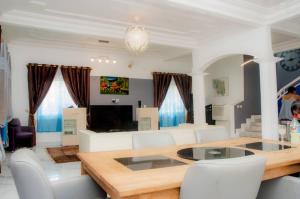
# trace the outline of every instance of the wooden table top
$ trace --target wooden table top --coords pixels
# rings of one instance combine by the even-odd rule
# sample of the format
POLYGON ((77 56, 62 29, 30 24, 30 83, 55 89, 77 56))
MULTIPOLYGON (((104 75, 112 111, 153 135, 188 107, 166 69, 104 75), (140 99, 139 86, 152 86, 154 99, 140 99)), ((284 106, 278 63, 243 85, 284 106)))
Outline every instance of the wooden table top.
MULTIPOLYGON (((254 138, 238 138, 228 140, 203 144, 183 145, 172 147, 155 149, 135 150, 127 150, 104 152, 78 153, 78 156, 82 163, 82 170, 89 175, 109 194, 114 198, 120 198, 140 194, 160 191, 175 188, 179 188, 183 180, 186 171, 189 166, 195 162, 178 157, 177 152, 180 149, 191 147, 203 146, 216 147, 225 147, 242 148, 236 146, 243 144, 261 141, 272 143, 279 143, 279 142, 254 138), (115 160, 115 158, 128 157, 149 156, 152 155, 163 155, 189 164, 185 165, 143 170, 133 171, 115 160)), ((263 179, 266 180, 282 176, 300 171, 300 146, 293 146, 296 148, 284 149, 286 150, 268 152, 259 150, 247 149, 248 150, 254 152, 256 155, 266 157, 267 161, 263 179)), ((286 145, 290 145, 289 143, 285 143, 286 145)))

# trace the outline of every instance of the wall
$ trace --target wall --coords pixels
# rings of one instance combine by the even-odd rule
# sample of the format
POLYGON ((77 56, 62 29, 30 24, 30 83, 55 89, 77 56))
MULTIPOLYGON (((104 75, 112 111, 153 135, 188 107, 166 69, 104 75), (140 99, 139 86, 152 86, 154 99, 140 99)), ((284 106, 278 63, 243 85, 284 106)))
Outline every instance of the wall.
MULTIPOLYGON (((159 52, 147 53, 137 56, 130 55, 126 50, 117 50, 95 49, 79 48, 55 46, 47 46, 40 44, 16 42, 14 43, 9 43, 9 50, 11 54, 12 66, 12 98, 13 116, 20 118, 22 124, 26 124, 28 120, 28 96, 27 73, 26 65, 31 62, 36 63, 54 64, 63 65, 73 65, 78 66, 83 65, 92 67, 92 76, 100 76, 105 75, 118 76, 143 79, 151 79, 152 77, 151 73, 155 71, 166 72, 189 73, 191 72, 191 67, 188 63, 177 61, 165 61, 165 58, 161 56, 159 52), (90 57, 96 57, 101 55, 105 55, 118 61, 115 65, 110 64, 90 63, 90 57), (133 63, 133 68, 128 68, 128 63, 133 63)), ((97 100, 105 100, 109 101, 109 96, 107 99, 97 98, 97 100)), ((92 96, 93 100, 95 100, 96 96, 92 96)), ((151 104, 150 101, 146 103, 151 104)), ((136 102, 139 99, 135 99, 136 102)))
POLYGON ((116 105, 132 105, 133 107, 133 119, 135 120, 136 116, 135 111, 138 105, 138 100, 142 100, 142 106, 145 105, 149 107, 153 106, 153 81, 150 79, 142 79, 130 78, 129 81, 129 95, 108 95, 100 94, 99 89, 100 81, 100 77, 98 76, 92 76, 91 79, 91 84, 90 88, 91 96, 91 105, 114 105, 114 103, 112 103, 112 99, 118 98, 121 101, 116 105))
POLYGON ((244 68, 244 101, 236 105, 234 109, 235 115, 235 129, 240 128, 242 123, 245 123, 247 118, 248 118, 252 115, 260 115, 261 113, 261 106, 260 85, 259 64, 255 63, 256 62, 252 62, 250 63, 245 65, 244 68), (240 107, 242 108, 237 108, 240 107))
POLYGON ((206 105, 211 104, 216 105, 235 104, 240 102, 244 100, 244 76, 243 71, 241 65, 243 63, 243 59, 242 55, 235 55, 220 59, 208 67, 205 72, 208 73, 205 77, 205 87, 206 105), (215 96, 214 89, 212 84, 212 80, 218 78, 222 78, 227 77, 229 81, 229 91, 228 96, 215 96))

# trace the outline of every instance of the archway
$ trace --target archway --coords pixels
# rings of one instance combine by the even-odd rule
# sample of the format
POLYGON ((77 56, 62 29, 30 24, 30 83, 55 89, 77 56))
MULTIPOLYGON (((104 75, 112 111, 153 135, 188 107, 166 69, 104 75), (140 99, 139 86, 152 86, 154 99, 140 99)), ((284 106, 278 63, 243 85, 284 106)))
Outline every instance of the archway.
POLYGON ((209 65, 215 61, 223 57, 234 54, 246 54, 254 56, 259 64, 261 98, 262 116, 262 137, 270 139, 278 140, 278 119, 277 100, 276 71, 275 65, 278 60, 274 59, 271 40, 271 32, 269 27, 265 27, 256 29, 236 35, 202 45, 200 48, 193 50, 193 83, 194 105, 194 114, 195 122, 199 124, 205 123, 205 113, 204 72, 209 65))
POLYGON ((254 57, 249 55, 235 54, 230 54, 232 55, 223 56, 209 65, 204 71, 204 79, 206 115, 206 123, 211 124, 215 124, 225 126, 230 134, 231 137, 242 136, 261 137, 261 123, 260 119, 261 109, 260 84, 259 64, 254 62, 254 57))

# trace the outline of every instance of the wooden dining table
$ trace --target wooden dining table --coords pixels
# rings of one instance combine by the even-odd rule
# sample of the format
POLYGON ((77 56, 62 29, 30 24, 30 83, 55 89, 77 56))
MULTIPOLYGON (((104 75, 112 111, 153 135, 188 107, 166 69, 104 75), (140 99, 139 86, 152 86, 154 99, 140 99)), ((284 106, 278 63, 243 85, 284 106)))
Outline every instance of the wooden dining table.
MULTIPOLYGON (((243 145, 249 143, 261 142, 265 143, 284 144, 281 142, 269 140, 264 140, 256 138, 237 138, 227 140, 207 143, 203 144, 179 145, 171 147, 153 149, 133 150, 127 150, 100 152, 79 153, 78 156, 81 161, 81 167, 82 175, 86 174, 93 178, 97 184, 103 188, 108 193, 112 199, 171 199, 175 199, 179 198, 180 187, 186 171, 196 161, 180 158, 177 153, 178 150, 193 147, 227 147, 241 149, 246 149, 243 145), (150 169, 138 170, 133 170, 116 160, 118 158, 159 156, 157 155, 177 160, 186 164, 181 165, 150 169)), ((283 143, 287 146, 292 146, 292 148, 282 150, 266 151, 247 148, 247 150, 252 152, 256 155, 265 157, 267 160, 263 180, 272 179, 295 173, 300 172, 300 145, 291 145, 290 143, 283 143)))

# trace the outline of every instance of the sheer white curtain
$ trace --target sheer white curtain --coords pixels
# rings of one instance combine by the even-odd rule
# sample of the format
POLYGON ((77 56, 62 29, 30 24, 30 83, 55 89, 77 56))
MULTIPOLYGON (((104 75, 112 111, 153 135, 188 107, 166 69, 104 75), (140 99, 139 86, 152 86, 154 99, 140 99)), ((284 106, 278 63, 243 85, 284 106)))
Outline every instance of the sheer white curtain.
POLYGON ((1 49, 0 56, 0 136, 4 145, 8 145, 8 138, 7 123, 10 119, 12 117, 11 98, 11 67, 10 56, 7 49, 7 45, 5 43, 1 42, 0 51, 1 49))
POLYGON ((62 130, 62 113, 64 108, 70 107, 74 107, 76 106, 69 93, 64 82, 62 75, 60 70, 58 70, 56 75, 47 94, 42 103, 38 109, 37 114, 37 131, 40 132, 61 132, 62 130))
POLYGON ((184 123, 186 120, 185 116, 186 114, 186 110, 178 90, 174 80, 172 77, 172 79, 165 98, 159 112, 160 118, 160 126, 162 127, 166 127, 177 126, 181 123, 184 123))

